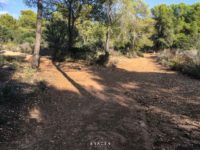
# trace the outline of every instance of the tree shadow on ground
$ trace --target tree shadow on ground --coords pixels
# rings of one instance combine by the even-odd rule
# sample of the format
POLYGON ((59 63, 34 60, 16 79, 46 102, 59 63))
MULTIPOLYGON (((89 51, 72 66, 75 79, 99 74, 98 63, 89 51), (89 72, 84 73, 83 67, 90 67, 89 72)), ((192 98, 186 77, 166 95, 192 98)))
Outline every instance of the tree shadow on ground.
MULTIPOLYGON (((138 146, 137 142, 144 142, 141 136, 125 131, 123 122, 128 122, 126 127, 131 129, 132 133, 140 130, 140 128, 134 128, 134 124, 141 124, 136 121, 134 123, 130 123, 127 115, 133 113, 129 109, 114 102, 104 102, 98 98, 90 94, 69 77, 68 80, 81 91, 81 96, 68 90, 63 91, 55 89, 55 88, 41 83, 39 84, 32 84, 24 83, 18 80, 13 80, 12 77, 13 71, 9 76, 7 72, 7 80, 2 81, 1 90, 1 96, 0 115, 1 113, 0 130, 1 134, 0 139, 0 149, 53 149, 51 150, 60 149, 101 149, 107 147, 107 149, 125 149, 135 147, 138 149, 142 149, 144 145, 140 144, 138 146), (132 137, 130 139, 126 137, 132 137)), ((134 114, 129 116, 133 118, 134 114)))
MULTIPOLYGON (((102 71, 96 71, 92 70, 93 74, 102 77, 96 81, 105 86, 103 87, 108 87, 111 85, 114 89, 116 87, 122 90, 111 91, 116 94, 120 91, 124 91, 124 86, 120 86, 125 84, 130 85, 135 84, 138 88, 126 88, 125 93, 126 97, 136 101, 141 107, 145 112, 149 128, 149 132, 154 141, 153 145, 159 149, 165 148, 172 149, 198 149, 200 146, 199 144, 200 140, 200 94, 199 90, 200 82, 197 80, 191 79, 185 76, 179 74, 166 73, 144 72, 145 73, 137 72, 127 72, 126 70, 117 68, 113 72, 109 74, 105 73, 109 70, 105 69, 102 73, 102 71), (109 81, 116 81, 113 85, 113 83, 110 84, 109 81)), ((129 107, 131 104, 127 101, 129 107)))
POLYGON ((102 149, 123 150, 130 150, 134 149, 138 150, 147 149, 199 149, 200 133, 199 128, 200 112, 199 108, 200 104, 200 94, 198 88, 200 85, 199 81, 175 74, 148 72, 131 72, 124 69, 116 68, 98 68, 93 66, 82 68, 91 75, 92 80, 103 86, 103 90, 99 91, 91 87, 86 87, 78 81, 66 70, 56 65, 57 70, 75 87, 77 88, 80 94, 67 90, 59 90, 54 87, 46 85, 45 83, 31 84, 26 84, 19 81, 9 81, 21 86, 20 93, 16 92, 11 102, 4 102, 0 107, 0 115, 8 117, 0 121, 0 149, 41 150, 47 149, 50 150, 77 150, 81 149, 86 150, 102 149))
MULTIPOLYGON (((38 100, 36 98, 37 94, 36 96, 37 91, 41 88, 41 84, 39 83, 32 84, 26 83, 18 79, 14 79, 13 77, 15 73, 19 71, 21 68, 23 63, 26 63, 25 58, 25 56, 8 56, 3 55, 1 56, 0 73, 0 117, 1 115, 0 122, 0 149, 6 150, 10 148, 9 147, 13 143, 17 144, 18 140, 22 137, 28 133, 32 133, 32 130, 34 130, 34 126, 30 124, 30 123, 32 119, 27 119, 30 110, 33 105, 36 105, 38 100)), ((12 149, 18 149, 16 148, 12 147, 14 148, 12 149)))
MULTIPOLYGON (((124 69, 116 68, 104 68, 98 69, 94 67, 87 67, 87 72, 93 75, 93 80, 104 87, 102 93, 107 99, 106 103, 112 102, 121 105, 129 111, 136 112, 136 114, 145 114, 148 127, 148 131, 149 135, 152 139, 153 147, 156 149, 168 148, 169 149, 197 149, 200 147, 199 143, 200 139, 200 93, 198 88, 200 84, 198 80, 191 79, 185 76, 174 73, 142 72, 131 72, 124 69)), ((82 86, 72 79, 74 77, 66 74, 66 70, 56 67, 84 96, 88 93, 93 97, 97 99, 98 95, 94 89, 89 89, 82 86)), ((126 118, 133 124, 135 122, 146 121, 141 116, 138 118, 134 116, 126 118)), ((142 128, 139 124, 135 124, 135 128, 138 127, 142 128)), ((102 101, 105 101, 105 99, 98 98, 102 101)), ((125 135, 127 131, 121 135, 125 135)), ((123 121, 123 116, 120 117, 123 121)), ((125 125, 127 123, 121 123, 125 125)), ((138 133, 132 133, 133 135, 138 133)), ((130 133, 131 129, 129 129, 130 133)))

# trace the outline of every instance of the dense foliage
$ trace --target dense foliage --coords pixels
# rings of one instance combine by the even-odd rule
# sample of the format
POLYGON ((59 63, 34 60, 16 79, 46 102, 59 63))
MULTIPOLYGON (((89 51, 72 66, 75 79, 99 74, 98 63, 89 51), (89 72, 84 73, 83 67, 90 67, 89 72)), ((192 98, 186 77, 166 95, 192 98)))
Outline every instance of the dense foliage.
POLYGON ((168 6, 164 4, 157 6, 156 7, 152 9, 153 18, 157 21, 155 26, 156 30, 156 34, 152 37, 154 37, 155 45, 154 47, 158 49, 171 48, 178 48, 187 50, 190 49, 200 49, 199 45, 200 41, 199 42, 200 32, 200 3, 196 3, 192 5, 187 5, 183 3, 179 4, 175 4, 168 6))
MULTIPOLYGON (((54 54, 55 58, 63 56, 63 54, 74 53, 81 51, 85 52, 90 51, 108 51, 109 53, 114 50, 122 52, 122 54, 130 54, 137 51, 152 49, 157 50, 168 48, 173 48, 185 50, 194 49, 200 50, 200 3, 189 5, 181 3, 181 4, 166 5, 164 4, 156 6, 150 11, 147 5, 141 0, 88 0, 84 1, 80 0, 71 1, 65 0, 44 0, 43 36, 42 44, 48 48, 54 50, 54 54)), ((30 43, 32 49, 35 39, 36 17, 36 13, 30 10, 22 10, 18 20, 8 14, 4 14, 0 15, 0 43, 12 43, 19 44, 30 43)), ((36 0, 27 0, 26 2, 31 6, 36 6, 36 0)))
POLYGON ((15 50, 13 49, 17 50, 21 49, 24 53, 25 52, 31 53, 33 44, 34 44, 35 32, 36 13, 30 10, 22 10, 21 13, 20 17, 17 19, 16 19, 12 16, 8 14, 4 14, 0 15, 0 41, 1 45, 6 45, 4 46, 8 49, 15 50))

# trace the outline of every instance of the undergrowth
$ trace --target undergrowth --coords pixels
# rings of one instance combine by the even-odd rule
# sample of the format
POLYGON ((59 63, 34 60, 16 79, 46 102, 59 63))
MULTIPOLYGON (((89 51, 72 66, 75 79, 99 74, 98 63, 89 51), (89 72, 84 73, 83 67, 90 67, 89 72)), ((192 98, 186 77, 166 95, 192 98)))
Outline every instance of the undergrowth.
POLYGON ((178 71, 182 73, 198 79, 200 79, 200 51, 194 50, 183 51, 179 50, 170 50, 168 49, 161 52, 160 52, 158 57, 161 64, 170 68, 173 70, 178 71))

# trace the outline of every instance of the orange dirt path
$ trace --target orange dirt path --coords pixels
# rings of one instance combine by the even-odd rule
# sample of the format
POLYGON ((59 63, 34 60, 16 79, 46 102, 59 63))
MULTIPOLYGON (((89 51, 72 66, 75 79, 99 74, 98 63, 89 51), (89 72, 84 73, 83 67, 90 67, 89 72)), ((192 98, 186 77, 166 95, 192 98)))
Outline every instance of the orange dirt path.
MULTIPOLYGON (((200 104, 200 82, 172 71, 168 71, 157 63, 155 55, 145 54, 144 58, 127 59, 129 58, 111 58, 118 61, 116 68, 104 68, 92 66, 88 66, 78 63, 63 63, 56 65, 52 64, 47 58, 42 58, 40 70, 38 76, 47 82, 49 86, 54 88, 51 92, 49 97, 55 101, 58 99, 51 97, 59 95, 59 100, 56 104, 58 108, 51 117, 46 113, 48 122, 52 121, 56 118, 65 124, 65 119, 70 113, 72 120, 68 120, 67 125, 62 125, 61 130, 66 133, 65 128, 70 129, 67 133, 76 134, 71 137, 66 137, 66 134, 62 135, 65 141, 71 141, 72 143, 79 139, 79 145, 71 145, 73 149, 80 149, 81 146, 85 145, 85 149, 94 149, 94 140, 99 141, 110 142, 112 145, 104 145, 104 148, 117 150, 126 149, 168 149, 187 148, 191 149, 199 147, 200 135, 200 112, 199 108, 200 104), (80 133, 81 140, 78 138, 80 133), (74 96, 70 97, 71 93, 74 96)), ((61 148, 66 146, 61 144, 61 148)))
MULTIPOLYGON (((116 66, 108 67, 89 66, 82 63, 72 62, 57 63, 55 64, 47 57, 42 57, 40 68, 35 76, 46 83, 45 87, 33 84, 27 85, 29 88, 38 89, 33 98, 27 97, 31 104, 22 109, 21 107, 16 107, 26 118, 15 126, 16 132, 22 131, 23 134, 10 142, 6 143, 0 144, 0 149, 21 150, 124 150, 181 150, 183 149, 200 150, 200 81, 188 77, 173 71, 168 70, 157 63, 155 55, 145 54, 143 58, 134 58, 130 59, 122 57, 111 57, 111 62, 117 62, 116 66)), ((14 56, 24 56, 26 55, 7 51, 3 54, 14 56)), ((25 60, 30 60, 30 54, 25 60)))

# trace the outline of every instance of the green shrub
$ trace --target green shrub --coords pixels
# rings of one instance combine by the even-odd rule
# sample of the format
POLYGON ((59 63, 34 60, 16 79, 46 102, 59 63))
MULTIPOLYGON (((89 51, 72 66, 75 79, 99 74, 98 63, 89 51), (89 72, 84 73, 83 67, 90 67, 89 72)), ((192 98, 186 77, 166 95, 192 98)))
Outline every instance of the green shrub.
POLYGON ((33 50, 33 44, 29 43, 30 42, 26 42, 19 45, 19 47, 21 52, 25 53, 32 54, 33 50))
POLYGON ((190 66, 186 68, 183 70, 181 71, 184 73, 194 77, 198 79, 200 79, 200 65, 192 65, 194 66, 190 66))
POLYGON ((0 25, 0 42, 3 43, 10 41, 13 39, 13 35, 11 30, 8 28, 0 25))
POLYGON ((183 51, 179 50, 165 50, 159 54, 159 60, 161 63, 162 64, 174 70, 182 72, 182 73, 193 77, 196 78, 200 79, 200 52, 196 50, 183 51))
POLYGON ((101 49, 97 50, 98 49, 86 46, 84 46, 80 48, 78 47, 72 48, 70 51, 70 56, 72 59, 79 60, 92 61, 96 62, 95 61, 99 54, 102 50, 101 49))
POLYGON ((32 44, 34 43, 35 35, 35 29, 28 29, 20 27, 18 28, 13 32, 14 36, 13 40, 12 41, 18 44, 22 44, 23 43, 28 42, 32 44))
POLYGON ((105 66, 108 64, 109 58, 110 56, 108 52, 104 52, 106 53, 99 55, 98 59, 96 60, 96 64, 100 65, 105 66))

